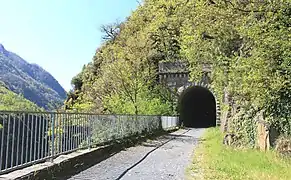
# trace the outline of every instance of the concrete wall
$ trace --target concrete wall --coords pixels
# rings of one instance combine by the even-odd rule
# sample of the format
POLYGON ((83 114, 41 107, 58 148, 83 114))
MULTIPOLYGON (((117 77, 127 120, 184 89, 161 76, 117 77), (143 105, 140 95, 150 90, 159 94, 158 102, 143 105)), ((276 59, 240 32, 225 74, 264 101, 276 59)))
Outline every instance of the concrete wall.
POLYGON ((161 120, 162 128, 165 130, 172 129, 179 126, 179 117, 163 116, 161 116, 161 120))

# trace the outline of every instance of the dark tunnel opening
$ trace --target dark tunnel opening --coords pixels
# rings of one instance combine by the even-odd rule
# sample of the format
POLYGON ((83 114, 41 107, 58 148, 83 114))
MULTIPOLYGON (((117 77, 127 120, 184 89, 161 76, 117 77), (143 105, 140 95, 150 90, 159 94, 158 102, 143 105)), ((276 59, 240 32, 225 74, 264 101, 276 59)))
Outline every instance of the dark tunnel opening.
POLYGON ((216 105, 215 98, 211 91, 203 87, 198 86, 194 86, 189 88, 184 91, 180 97, 179 103, 180 119, 183 123, 185 127, 200 128, 205 128, 212 127, 216 126, 216 105))

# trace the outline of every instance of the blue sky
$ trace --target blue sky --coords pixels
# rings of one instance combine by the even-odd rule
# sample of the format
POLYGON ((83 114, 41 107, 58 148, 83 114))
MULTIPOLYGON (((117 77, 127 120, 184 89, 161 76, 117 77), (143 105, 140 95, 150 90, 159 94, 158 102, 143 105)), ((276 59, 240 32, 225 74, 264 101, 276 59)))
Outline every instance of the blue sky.
POLYGON ((29 62, 38 64, 51 73, 67 91, 71 88, 70 82, 72 77, 82 70, 83 65, 91 61, 95 51, 101 43, 101 38, 100 25, 115 22, 117 19, 121 21, 125 19, 138 5, 137 0, 0 0, 0 41, 7 50, 14 52, 29 62))

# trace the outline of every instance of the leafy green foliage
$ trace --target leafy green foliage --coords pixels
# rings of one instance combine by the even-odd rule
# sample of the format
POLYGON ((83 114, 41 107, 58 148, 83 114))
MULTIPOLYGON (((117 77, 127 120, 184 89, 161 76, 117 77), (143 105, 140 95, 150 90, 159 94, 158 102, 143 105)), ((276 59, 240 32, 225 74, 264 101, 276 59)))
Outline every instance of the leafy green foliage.
POLYGON ((173 97, 166 95, 166 88, 158 88, 157 73, 158 62, 167 61, 183 60, 188 62, 192 81, 199 81, 203 75, 203 69, 204 65, 210 65, 212 70, 210 74, 212 85, 224 111, 232 110, 231 127, 239 127, 230 129, 243 136, 245 142, 253 144, 255 135, 255 125, 254 116, 264 109, 266 119, 282 133, 287 135, 291 134, 291 44, 291 5, 289 0, 275 1, 263 1, 259 0, 249 1, 205 0, 144 0, 141 6, 139 6, 125 22, 104 26, 103 31, 108 40, 97 50, 92 62, 85 66, 82 71, 73 81, 76 87, 73 100, 69 100, 67 106, 72 109, 84 108, 88 111, 137 114, 138 113, 174 113, 172 105, 173 97), (114 34, 108 34, 112 28, 114 34))
POLYGON ((7 89, 1 81, 0 82, 0 110, 13 111, 41 111, 43 110, 36 105, 23 97, 24 96, 18 95, 7 89))
POLYGON ((138 7, 136 11, 128 18, 126 22, 107 25, 103 26, 102 30, 105 34, 103 38, 106 42, 97 50, 92 62, 85 66, 81 73, 76 76, 73 80, 74 87, 78 84, 83 84, 79 91, 74 90, 77 99, 72 101, 68 100, 66 104, 68 108, 78 110, 81 104, 90 104, 85 111, 90 111, 106 113, 154 114, 174 114, 172 99, 162 94, 166 89, 158 86, 157 75, 158 65, 159 61, 174 61, 180 58, 180 49, 179 40, 181 21, 181 9, 184 5, 182 0, 176 1, 145 1, 143 5, 138 7))
MULTIPOLYGON (((149 115, 158 115, 156 114, 163 115, 168 115, 173 113, 171 110, 171 105, 169 102, 163 103, 163 101, 158 97, 150 97, 154 95, 149 92, 150 91, 144 90, 146 91, 141 92, 138 95, 136 105, 138 112, 138 114, 149 115)), ((117 94, 110 96, 104 99, 104 104, 106 104, 106 109, 110 109, 111 113, 132 114, 136 114, 135 104, 133 103, 129 100, 128 99, 126 95, 124 96, 117 94)))
MULTIPOLYGON (((212 64, 212 69, 211 78, 213 82, 213 86, 217 92, 219 101, 225 102, 224 96, 226 92, 229 94, 229 101, 227 106, 236 111, 233 114, 244 112, 248 117, 241 115, 235 122, 240 122, 238 133, 248 126, 249 128, 254 129, 255 122, 251 121, 257 112, 264 110, 266 120, 270 121, 282 133, 287 134, 291 134, 291 71, 291 60, 290 56, 291 42, 291 32, 290 28, 291 22, 291 6, 290 1, 238 1, 226 1, 222 0, 212 1, 201 0, 191 2, 194 8, 190 13, 190 18, 187 20, 182 28, 182 52, 191 65, 191 78, 197 80, 201 78, 203 64, 212 64)), ((248 141, 253 141, 253 135, 250 135, 248 141)), ((245 136, 253 131, 248 130, 245 136)))

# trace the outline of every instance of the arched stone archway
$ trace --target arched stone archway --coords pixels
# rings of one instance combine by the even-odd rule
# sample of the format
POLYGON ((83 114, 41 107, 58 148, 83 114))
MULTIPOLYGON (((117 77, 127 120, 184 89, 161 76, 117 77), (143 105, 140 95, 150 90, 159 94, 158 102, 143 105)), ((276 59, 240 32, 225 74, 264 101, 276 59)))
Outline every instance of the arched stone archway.
POLYGON ((189 85, 191 86, 184 86, 182 90, 180 88, 180 91, 182 91, 180 95, 178 104, 180 116, 180 121, 183 122, 183 123, 185 127, 202 128, 213 127, 217 125, 217 105, 216 101, 215 96, 207 87, 208 86, 193 85, 189 85))

